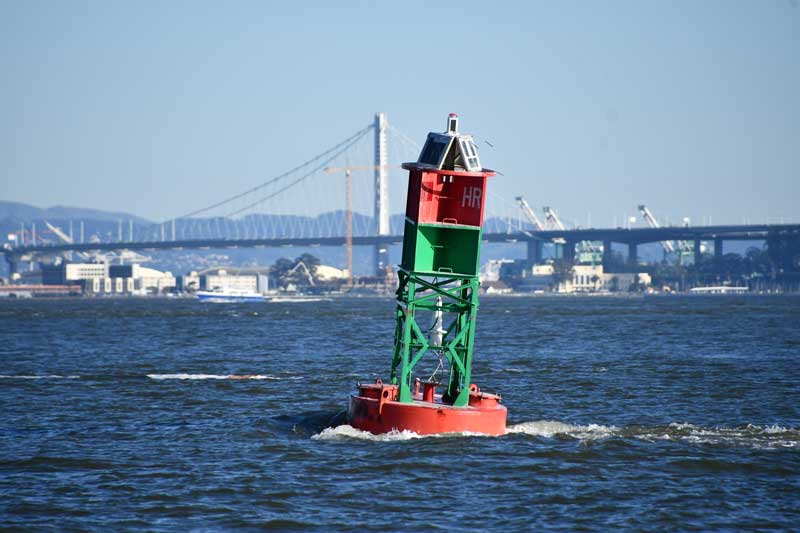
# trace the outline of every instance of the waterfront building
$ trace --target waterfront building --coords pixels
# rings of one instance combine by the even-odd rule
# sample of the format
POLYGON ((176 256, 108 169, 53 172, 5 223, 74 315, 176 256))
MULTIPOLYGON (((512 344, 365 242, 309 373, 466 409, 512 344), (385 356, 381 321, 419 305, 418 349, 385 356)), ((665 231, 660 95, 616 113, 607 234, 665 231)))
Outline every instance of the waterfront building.
POLYGON ((266 286, 259 287, 259 274, 255 273, 247 273, 241 272, 237 273, 229 272, 225 269, 214 269, 199 276, 201 290, 237 290, 252 292, 259 292, 263 293, 267 290, 266 286))
POLYGON ((89 282, 90 285, 93 280, 100 280, 108 277, 108 265, 104 263, 75 263, 63 262, 63 263, 52 265, 41 264, 41 271, 42 283, 46 285, 63 285, 69 282, 89 282))
POLYGON ((602 264, 588 265, 573 265, 569 269, 559 268, 553 263, 536 264, 531 266, 520 262, 505 262, 500 265, 500 279, 509 283, 518 292, 545 292, 550 291, 562 293, 628 292, 634 287, 643 290, 651 284, 651 276, 647 273, 605 273, 602 264))
POLYGON ((104 263, 63 263, 56 265, 42 265, 42 282, 46 285, 63 285, 75 284, 81 286, 84 294, 128 294, 138 294, 161 293, 175 287, 176 281, 173 275, 169 272, 163 272, 137 264, 127 265, 111 265, 104 263))
POLYGON ((140 294, 155 293, 163 293, 176 288, 176 280, 171 272, 162 272, 158 270, 135 264, 130 266, 132 267, 132 277, 134 284, 134 291, 140 294))
POLYGON ((501 278, 501 273, 504 265, 509 265, 514 264, 514 260, 510 259, 493 259, 487 261, 482 267, 480 273, 480 279, 481 283, 490 282, 499 282, 501 278))
POLYGON ((200 275, 196 271, 192 271, 187 274, 176 277, 176 287, 179 291, 190 292, 199 290, 201 285, 200 275))
POLYGON ((572 277, 562 282, 558 287, 558 292, 572 293, 605 292, 629 292, 637 283, 642 290, 651 284, 651 276, 647 273, 605 273, 601 264, 597 265, 575 265, 572 270, 572 277))

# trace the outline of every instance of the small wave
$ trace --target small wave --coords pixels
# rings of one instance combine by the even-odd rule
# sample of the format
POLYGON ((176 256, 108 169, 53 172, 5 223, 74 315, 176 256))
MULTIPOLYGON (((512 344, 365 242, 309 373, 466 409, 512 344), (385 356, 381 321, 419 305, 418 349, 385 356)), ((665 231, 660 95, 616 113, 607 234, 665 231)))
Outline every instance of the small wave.
POLYGON ((506 434, 523 434, 535 436, 540 436, 549 438, 558 435, 565 435, 583 440, 591 440, 605 438, 613 435, 616 430, 613 426, 607 426, 592 424, 584 426, 578 425, 573 425, 557 421, 552 421, 543 420, 520 423, 507 427, 506 434))
POLYGON ((82 376, 76 375, 57 375, 51 374, 53 375, 0 375, 0 379, 23 379, 27 380, 44 379, 78 379, 82 376))
POLYGON ((329 427, 324 429, 319 433, 312 436, 311 440, 330 440, 334 441, 338 440, 353 439, 382 442, 389 441, 400 441, 409 440, 422 437, 421 435, 408 431, 393 431, 388 433, 376 435, 369 432, 360 430, 346 424, 335 427, 329 427))
POLYGON ((737 446, 745 446, 763 449, 800 448, 800 430, 774 425, 759 426, 750 424, 738 427, 719 427, 707 428, 688 423, 674 422, 664 426, 632 426, 620 428, 595 424, 583 425, 573 425, 557 421, 540 420, 516 424, 508 427, 505 434, 521 434, 551 438, 558 435, 562 435, 582 440, 594 440, 615 437, 636 439, 650 442, 659 441, 681 441, 694 444, 703 444, 737 446))
POLYGON ((158 380, 277 380, 286 379, 278 376, 251 374, 243 374, 239 375, 235 374, 226 375, 208 374, 199 374, 178 373, 174 374, 147 374, 147 378, 158 380))
POLYGON ((514 367, 489 367, 492 372, 500 373, 517 374, 526 372, 526 370, 520 368, 514 367))
POLYGON ((800 448, 800 430, 776 425, 767 425, 763 426, 748 424, 743 426, 729 427, 719 426, 708 428, 686 423, 672 423, 665 427, 657 428, 641 428, 631 436, 647 440, 679 440, 691 443, 698 444, 745 446, 761 449, 800 448))
MULTIPOLYGON (((784 433, 793 431, 787 428, 775 425, 770 426, 766 426, 760 429, 764 432, 768 434, 773 433, 784 433)), ((750 427, 756 427, 755 425, 750 427)))

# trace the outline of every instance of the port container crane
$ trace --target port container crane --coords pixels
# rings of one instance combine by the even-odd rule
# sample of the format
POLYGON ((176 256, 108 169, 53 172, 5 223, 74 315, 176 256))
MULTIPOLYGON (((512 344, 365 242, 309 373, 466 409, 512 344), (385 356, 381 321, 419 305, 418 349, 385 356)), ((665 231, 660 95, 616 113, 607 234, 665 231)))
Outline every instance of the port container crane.
MULTIPOLYGON (((63 242, 69 244, 73 244, 73 239, 58 227, 52 224, 45 220, 45 224, 48 228, 51 231, 63 242)), ((89 260, 92 255, 81 252, 75 252, 82 260, 89 260)))
POLYGON ((533 210, 523 196, 518 196, 515 198, 523 213, 531 224, 534 226, 535 230, 540 231, 544 231, 545 228, 533 210))
MULTIPOLYGON (((565 226, 558 216, 554 209, 548 206, 542 208, 545 215, 546 222, 550 228, 553 228, 561 230, 566 230, 565 226)), ((597 253, 598 251, 597 247, 590 241, 581 241, 580 245, 584 252, 597 253)))
MULTIPOLYGON (((682 254, 686 254, 691 253, 691 247, 684 241, 677 241, 674 243, 671 241, 661 241, 662 247, 666 253, 676 253, 676 249, 675 244, 677 244, 677 253, 682 254)), ((656 229, 661 227, 657 220, 647 206, 643 204, 639 204, 638 209, 649 226, 656 229)))

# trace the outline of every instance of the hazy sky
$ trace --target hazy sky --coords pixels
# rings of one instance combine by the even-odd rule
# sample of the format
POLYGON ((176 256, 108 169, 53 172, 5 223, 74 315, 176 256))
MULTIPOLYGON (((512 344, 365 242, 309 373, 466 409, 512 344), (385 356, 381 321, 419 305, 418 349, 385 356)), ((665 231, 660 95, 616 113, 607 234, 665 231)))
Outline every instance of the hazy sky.
POLYGON ((644 201, 660 216, 715 222, 800 220, 800 8, 797 0, 720 1, 440 2, 153 2, 0 0, 0 199, 41 206, 68 205, 127 211, 159 221, 211 203, 223 194, 243 190, 297 164, 366 125, 376 111, 385 111, 393 125, 421 143, 428 130, 442 130, 447 112, 458 111, 464 129, 492 142, 494 149, 482 144, 482 163, 505 174, 492 183, 496 193, 508 199, 523 193, 533 205, 554 205, 564 217, 603 227, 644 201))

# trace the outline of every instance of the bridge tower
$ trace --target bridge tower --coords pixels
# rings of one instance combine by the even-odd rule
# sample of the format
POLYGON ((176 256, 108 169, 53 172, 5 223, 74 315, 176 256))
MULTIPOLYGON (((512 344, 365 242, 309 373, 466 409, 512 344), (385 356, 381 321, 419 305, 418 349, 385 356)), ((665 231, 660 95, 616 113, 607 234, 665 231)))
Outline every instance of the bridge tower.
MULTIPOLYGON (((387 168, 387 122, 385 113, 380 112, 375 114, 374 127, 375 151, 375 168, 374 172, 375 188, 374 218, 376 227, 376 236, 390 235, 389 214, 389 202, 387 168)), ((388 263, 388 246, 379 244, 374 247, 374 266, 376 275, 384 277, 386 267, 388 263)))

